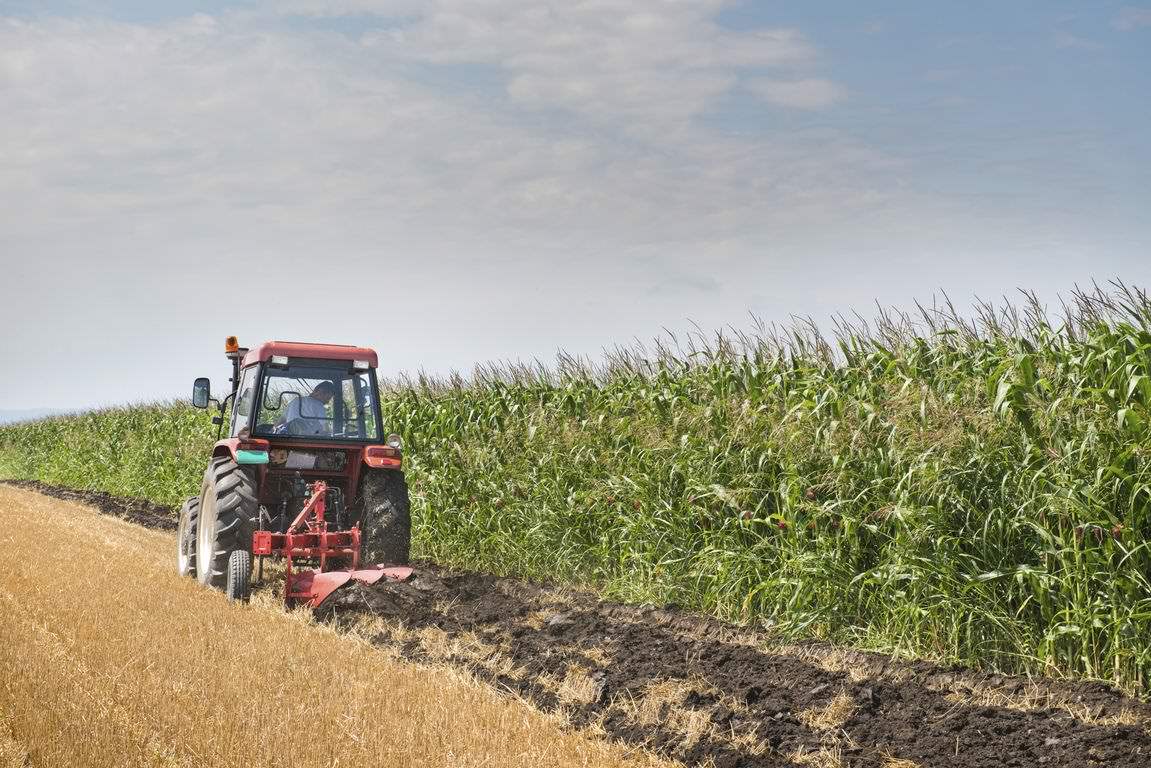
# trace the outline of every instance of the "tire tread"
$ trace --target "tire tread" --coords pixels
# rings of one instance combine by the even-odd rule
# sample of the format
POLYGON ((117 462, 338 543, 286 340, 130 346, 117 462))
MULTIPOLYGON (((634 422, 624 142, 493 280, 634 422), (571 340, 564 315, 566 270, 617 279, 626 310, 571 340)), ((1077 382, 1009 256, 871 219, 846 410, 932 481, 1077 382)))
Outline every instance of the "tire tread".
POLYGON ((203 493, 216 493, 217 520, 215 524, 213 556, 210 573, 199 575, 201 583, 223 590, 227 589, 228 581, 229 559, 231 553, 240 550, 250 553, 252 531, 256 526, 258 514, 258 504, 255 480, 250 471, 237 464, 229 457, 217 457, 212 462, 205 474, 203 493))
POLYGON ((411 521, 409 494, 405 478, 400 470, 369 470, 361 482, 361 493, 363 500, 363 517, 362 524, 364 539, 361 562, 367 564, 408 565, 410 558, 411 521))

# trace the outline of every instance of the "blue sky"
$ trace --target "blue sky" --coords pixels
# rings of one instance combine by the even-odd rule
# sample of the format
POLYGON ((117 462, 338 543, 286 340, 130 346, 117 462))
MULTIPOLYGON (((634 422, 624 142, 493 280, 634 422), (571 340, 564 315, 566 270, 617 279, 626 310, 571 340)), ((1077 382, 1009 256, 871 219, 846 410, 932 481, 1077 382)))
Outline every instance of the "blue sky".
POLYGON ((189 377, 218 368, 218 336, 331 340, 377 345, 390 371, 465 369, 491 358, 550 358, 559 347, 586 354, 669 328, 746 326, 749 311, 771 321, 923 300, 944 289, 960 303, 1029 287, 1051 301, 1074 285, 1116 277, 1147 286, 1151 264, 1151 2, 731 2, 460 0, 297 0, 233 3, 0 0, 0 260, 19 289, 0 309, 6 328, 0 375, 6 407, 69 407, 182 394, 189 377), (20 378, 12 361, 63 353, 95 370, 85 391, 20 378), (126 337, 183 350, 162 366, 113 359, 126 337), (308 312, 312 285, 341 298, 339 312, 308 312), (284 311, 227 312, 242 297, 284 311))

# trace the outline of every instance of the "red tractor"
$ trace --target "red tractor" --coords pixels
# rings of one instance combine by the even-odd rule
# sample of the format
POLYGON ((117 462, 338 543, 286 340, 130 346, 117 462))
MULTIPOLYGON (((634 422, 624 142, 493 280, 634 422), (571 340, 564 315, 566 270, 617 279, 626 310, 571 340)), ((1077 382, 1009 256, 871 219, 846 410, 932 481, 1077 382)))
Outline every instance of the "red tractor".
POLYGON ((222 432, 228 410, 229 436, 216 441, 199 495, 189 498, 182 506, 177 534, 179 572, 225 592, 233 600, 247 600, 255 557, 262 575, 264 557, 280 558, 286 563, 285 601, 317 605, 336 588, 352 579, 371 583, 383 578, 404 580, 409 577, 410 518, 408 492, 402 468, 402 447, 399 435, 383 436, 374 351, 363 347, 272 341, 251 349, 240 348, 235 337, 228 337, 225 351, 232 365, 231 392, 220 401, 212 399, 208 378, 195 379, 192 405, 204 409, 214 402, 220 413, 212 419, 222 432))

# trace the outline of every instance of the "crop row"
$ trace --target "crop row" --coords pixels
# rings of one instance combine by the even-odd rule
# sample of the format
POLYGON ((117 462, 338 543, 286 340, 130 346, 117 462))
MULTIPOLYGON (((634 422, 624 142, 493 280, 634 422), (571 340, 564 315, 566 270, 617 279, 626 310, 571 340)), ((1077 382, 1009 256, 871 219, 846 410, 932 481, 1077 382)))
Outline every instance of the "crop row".
MULTIPOLYGON (((1029 296, 1017 306, 982 305, 971 319, 945 305, 921 309, 915 316, 885 311, 874 322, 842 319, 834 337, 823 337, 810 325, 660 341, 651 348, 619 349, 597 364, 561 356, 558 365, 488 365, 469 378, 400 380, 387 386, 383 404, 386 425, 406 439, 419 553, 453 565, 591 585, 620 600, 673 604, 764 626, 787 638, 814 637, 906 654, 989 666, 1109 679, 1134 690, 1144 689, 1151 666, 1151 485, 1147 462, 1151 447, 1151 301, 1139 290, 1119 286, 1075 295, 1055 319, 1029 296)), ((0 472, 175 504, 196 488, 214 432, 201 413, 174 404, 128 407, 0 429, 0 472)))

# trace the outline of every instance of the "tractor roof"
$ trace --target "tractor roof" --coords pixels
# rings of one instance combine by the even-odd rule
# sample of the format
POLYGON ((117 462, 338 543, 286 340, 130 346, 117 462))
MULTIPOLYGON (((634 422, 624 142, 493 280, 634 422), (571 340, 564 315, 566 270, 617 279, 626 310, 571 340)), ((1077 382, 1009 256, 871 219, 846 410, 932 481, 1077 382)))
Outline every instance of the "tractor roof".
POLYGON ((356 346, 283 341, 268 341, 250 350, 245 355, 242 363, 244 367, 260 362, 266 362, 274 355, 302 358, 328 360, 367 360, 373 369, 379 364, 376 352, 372 349, 356 346))

